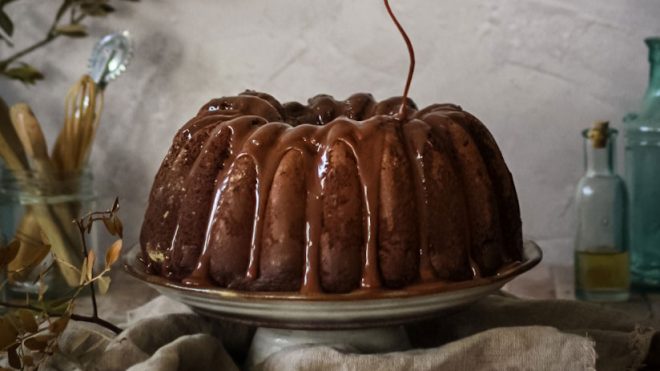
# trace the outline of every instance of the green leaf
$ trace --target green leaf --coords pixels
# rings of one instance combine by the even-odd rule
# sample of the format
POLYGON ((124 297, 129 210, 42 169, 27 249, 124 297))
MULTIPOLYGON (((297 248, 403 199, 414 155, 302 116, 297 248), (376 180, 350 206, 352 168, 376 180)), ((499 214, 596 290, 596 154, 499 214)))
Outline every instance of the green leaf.
POLYGON ((62 314, 66 312, 68 308, 71 299, 71 295, 73 295, 72 291, 70 294, 66 294, 65 297, 54 299, 49 301, 45 301, 43 304, 44 309, 51 313, 58 314, 62 314))
POLYGON ((10 347, 7 351, 8 355, 8 362, 10 366, 15 368, 16 369, 22 369, 22 363, 18 354, 17 351, 19 344, 14 344, 14 345, 10 347))
POLYGON ((121 253, 122 245, 122 240, 120 239, 114 242, 108 249, 106 253, 105 262, 105 268, 107 269, 119 259, 121 253))
POLYGON ((107 293, 111 282, 111 278, 109 277, 104 276, 99 278, 96 282, 99 289, 99 294, 103 295, 107 293))
POLYGON ((87 2, 89 3, 84 3, 79 6, 82 12, 90 16, 99 17, 105 16, 109 13, 114 12, 114 8, 108 4, 101 2, 87 2))
POLYGON ((20 240, 13 240, 8 246, 0 248, 0 267, 4 267, 8 264, 14 260, 18 253, 20 245, 20 240))
POLYGON ((11 41, 8 37, 9 36, 3 35, 5 34, 0 33, 0 40, 4 41, 9 47, 13 47, 13 43, 11 41))
POLYGON ((57 27, 55 30, 56 33, 70 37, 76 37, 78 38, 87 36, 87 31, 85 26, 80 24, 70 24, 57 27))
POLYGON ((87 266, 86 277, 87 281, 92 281, 94 263, 96 258, 93 249, 88 252, 87 260, 88 264, 87 266))
POLYGON ((111 218, 103 218, 102 220, 109 234, 114 235, 116 234, 115 224, 111 218))
POLYGON ((0 349, 5 349, 16 342, 18 334, 18 330, 14 327, 7 317, 0 317, 0 349))
POLYGON ((38 80, 42 80, 44 77, 42 73, 33 67, 25 63, 20 63, 20 66, 11 68, 4 71, 3 74, 12 79, 21 81, 26 84, 34 84, 38 80))
POLYGON ((66 313, 66 314, 60 317, 49 325, 49 331, 55 334, 61 334, 67 326, 69 322, 70 317, 70 313, 66 313))
POLYGON ((5 6, 13 2, 18 1, 16 0, 0 0, 0 9, 1 9, 5 6))
POLYGON ((120 198, 116 197, 113 203, 112 207, 110 211, 113 213, 117 212, 118 211, 120 207, 119 199, 120 198))
POLYGON ((70 0, 64 0, 58 9, 55 19, 57 23, 61 18, 65 13, 71 5, 72 1, 70 0))
POLYGON ((100 8, 104 10, 107 13, 111 13, 115 11, 114 7, 111 6, 111 5, 104 3, 103 2, 100 6, 100 8))
POLYGON ((117 232, 117 236, 121 238, 123 238, 123 225, 121 221, 117 215, 115 213, 112 218, 113 221, 115 225, 115 228, 117 232))
POLYGON ((34 366, 34 359, 32 356, 25 354, 24 353, 21 359, 21 360, 26 369, 27 369, 32 366, 34 366))
POLYGON ((52 339, 53 335, 49 335, 45 336, 35 336, 28 338, 24 341, 24 345, 29 349, 31 350, 42 351, 48 346, 48 341, 52 339))
POLYGON ((81 272, 78 285, 82 285, 85 281, 86 282, 88 267, 88 262, 87 258, 84 258, 83 261, 82 265, 80 269, 81 272))
POLYGON ((0 27, 8 36, 12 36, 13 34, 14 28, 13 23, 9 17, 4 11, 4 10, 0 9, 0 27))
POLYGON ((123 225, 121 221, 117 215, 113 213, 109 218, 102 219, 103 222, 108 232, 109 233, 114 236, 123 237, 123 225))
POLYGON ((26 332, 31 333, 36 333, 38 330, 38 323, 36 322, 35 313, 29 310, 25 309, 19 309, 16 314, 20 320, 21 326, 26 332))

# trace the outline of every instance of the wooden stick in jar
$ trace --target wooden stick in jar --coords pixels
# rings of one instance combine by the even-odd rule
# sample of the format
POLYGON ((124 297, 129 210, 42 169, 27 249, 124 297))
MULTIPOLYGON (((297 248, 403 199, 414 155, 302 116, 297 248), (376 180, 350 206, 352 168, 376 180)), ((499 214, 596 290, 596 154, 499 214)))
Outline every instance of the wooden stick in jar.
POLYGON ((10 114, 15 131, 19 139, 23 146, 25 153, 32 168, 44 179, 51 179, 53 175, 53 167, 48 154, 47 144, 44 135, 36 118, 27 104, 19 103, 11 107, 10 114))
MULTIPOLYGON (((82 261, 82 257, 75 253, 74 247, 77 246, 72 227, 71 233, 67 233, 63 223, 69 224, 73 219, 67 208, 52 208, 44 202, 31 205, 28 210, 33 213, 41 228, 47 236, 51 245, 51 250, 55 257, 67 263, 63 264, 58 262, 58 266, 69 286, 76 286, 80 275, 71 266, 79 267, 82 261)), ((43 182, 53 181, 53 167, 49 157, 45 140, 39 124, 27 104, 19 104, 12 107, 10 111, 11 119, 18 136, 29 159, 28 163, 33 164, 33 171, 37 172, 43 182)))
POLYGON ((9 109, 3 100, 0 97, 0 155, 3 159, 7 168, 12 171, 25 171, 28 167, 27 160, 21 144, 11 122, 9 109))
POLYGON ((103 97, 102 90, 98 89, 96 85, 89 75, 85 75, 72 86, 67 95, 65 102, 65 123, 56 141, 52 156, 53 162, 60 171, 71 172, 84 170, 89 155, 98 125, 103 104, 103 97))

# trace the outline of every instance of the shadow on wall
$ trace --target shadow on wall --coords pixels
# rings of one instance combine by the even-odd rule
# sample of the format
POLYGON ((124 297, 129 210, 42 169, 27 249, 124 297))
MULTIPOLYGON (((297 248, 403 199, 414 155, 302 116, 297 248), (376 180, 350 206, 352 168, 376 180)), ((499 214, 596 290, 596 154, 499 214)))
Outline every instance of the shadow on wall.
POLYGON ((170 77, 183 73, 179 71, 183 52, 183 44, 181 40, 159 32, 139 36, 137 43, 138 51, 125 76, 115 82, 111 92, 107 96, 102 128, 98 134, 93 165, 98 192, 109 200, 118 195, 122 201, 122 217, 126 225, 126 241, 133 242, 137 240, 150 189, 161 159, 165 156, 175 132, 182 123, 172 121, 173 102, 178 99, 170 77))

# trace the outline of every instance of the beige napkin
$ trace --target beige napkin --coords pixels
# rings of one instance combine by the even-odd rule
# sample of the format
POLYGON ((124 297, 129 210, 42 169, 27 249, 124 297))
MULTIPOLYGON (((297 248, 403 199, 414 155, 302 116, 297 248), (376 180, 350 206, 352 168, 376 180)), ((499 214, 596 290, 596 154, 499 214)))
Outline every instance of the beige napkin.
MULTIPOLYGON (((407 329, 414 350, 384 354, 362 354, 347 346, 303 346, 286 349, 272 355, 255 368, 259 370, 596 370, 634 370, 642 367, 649 354, 660 351, 659 343, 651 345, 655 331, 650 323, 636 323, 628 319, 625 313, 573 301, 530 301, 493 295, 454 314, 411 325, 407 329)), ((253 330, 245 326, 206 320, 192 313, 187 307, 163 297, 159 297, 144 306, 128 314, 126 331, 112 339, 99 332, 90 332, 88 326, 77 324, 66 331, 62 340, 62 355, 54 359, 51 366, 60 369, 103 370, 238 370, 245 356, 253 330)), ((656 369, 660 364, 650 365, 648 369, 656 369)))
POLYGON ((340 350, 325 346, 305 347, 282 351, 271 356, 257 368, 261 370, 431 370, 594 370, 596 358, 593 341, 583 337, 561 333, 552 327, 529 326, 492 329, 439 347, 383 354, 354 354, 348 349, 340 350))

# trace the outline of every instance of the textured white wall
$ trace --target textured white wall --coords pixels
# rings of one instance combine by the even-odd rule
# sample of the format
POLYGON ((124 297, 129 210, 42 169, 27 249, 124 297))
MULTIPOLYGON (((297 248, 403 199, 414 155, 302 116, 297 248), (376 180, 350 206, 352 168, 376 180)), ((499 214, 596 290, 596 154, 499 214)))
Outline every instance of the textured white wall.
MULTIPOLYGON (((356 91, 371 91, 378 99, 400 94, 408 61, 403 44, 386 14, 381 1, 230 0, 210 1, 145 0, 136 4, 120 2, 113 19, 93 21, 91 29, 92 38, 81 41, 61 40, 28 57, 28 61, 43 69, 49 78, 32 88, 0 80, 0 95, 10 103, 26 101, 32 105, 52 141, 62 123, 64 93, 84 70, 93 41, 107 32, 129 28, 137 41, 137 52, 127 74, 107 88, 106 109, 92 159, 100 194, 122 197, 129 240, 136 240, 152 179, 175 131, 211 97, 234 94, 248 88, 269 92, 283 100, 301 100, 318 93, 329 93, 341 99, 356 91)), ((570 204, 574 186, 582 171, 582 151, 579 130, 597 119, 609 119, 620 126, 619 119, 638 101, 646 85, 647 68, 643 37, 660 34, 660 3, 656 0, 450 0, 444 1, 392 0, 393 6, 416 46, 418 65, 411 93, 419 105, 448 101, 458 103, 482 119, 493 132, 514 175, 522 207, 525 234, 536 239, 569 237, 573 234, 570 204)), ((25 0, 6 7, 17 23, 18 45, 39 38, 50 23, 50 15, 37 0, 25 0)), ((4 44, 0 49, 0 57, 10 52, 4 44)))

